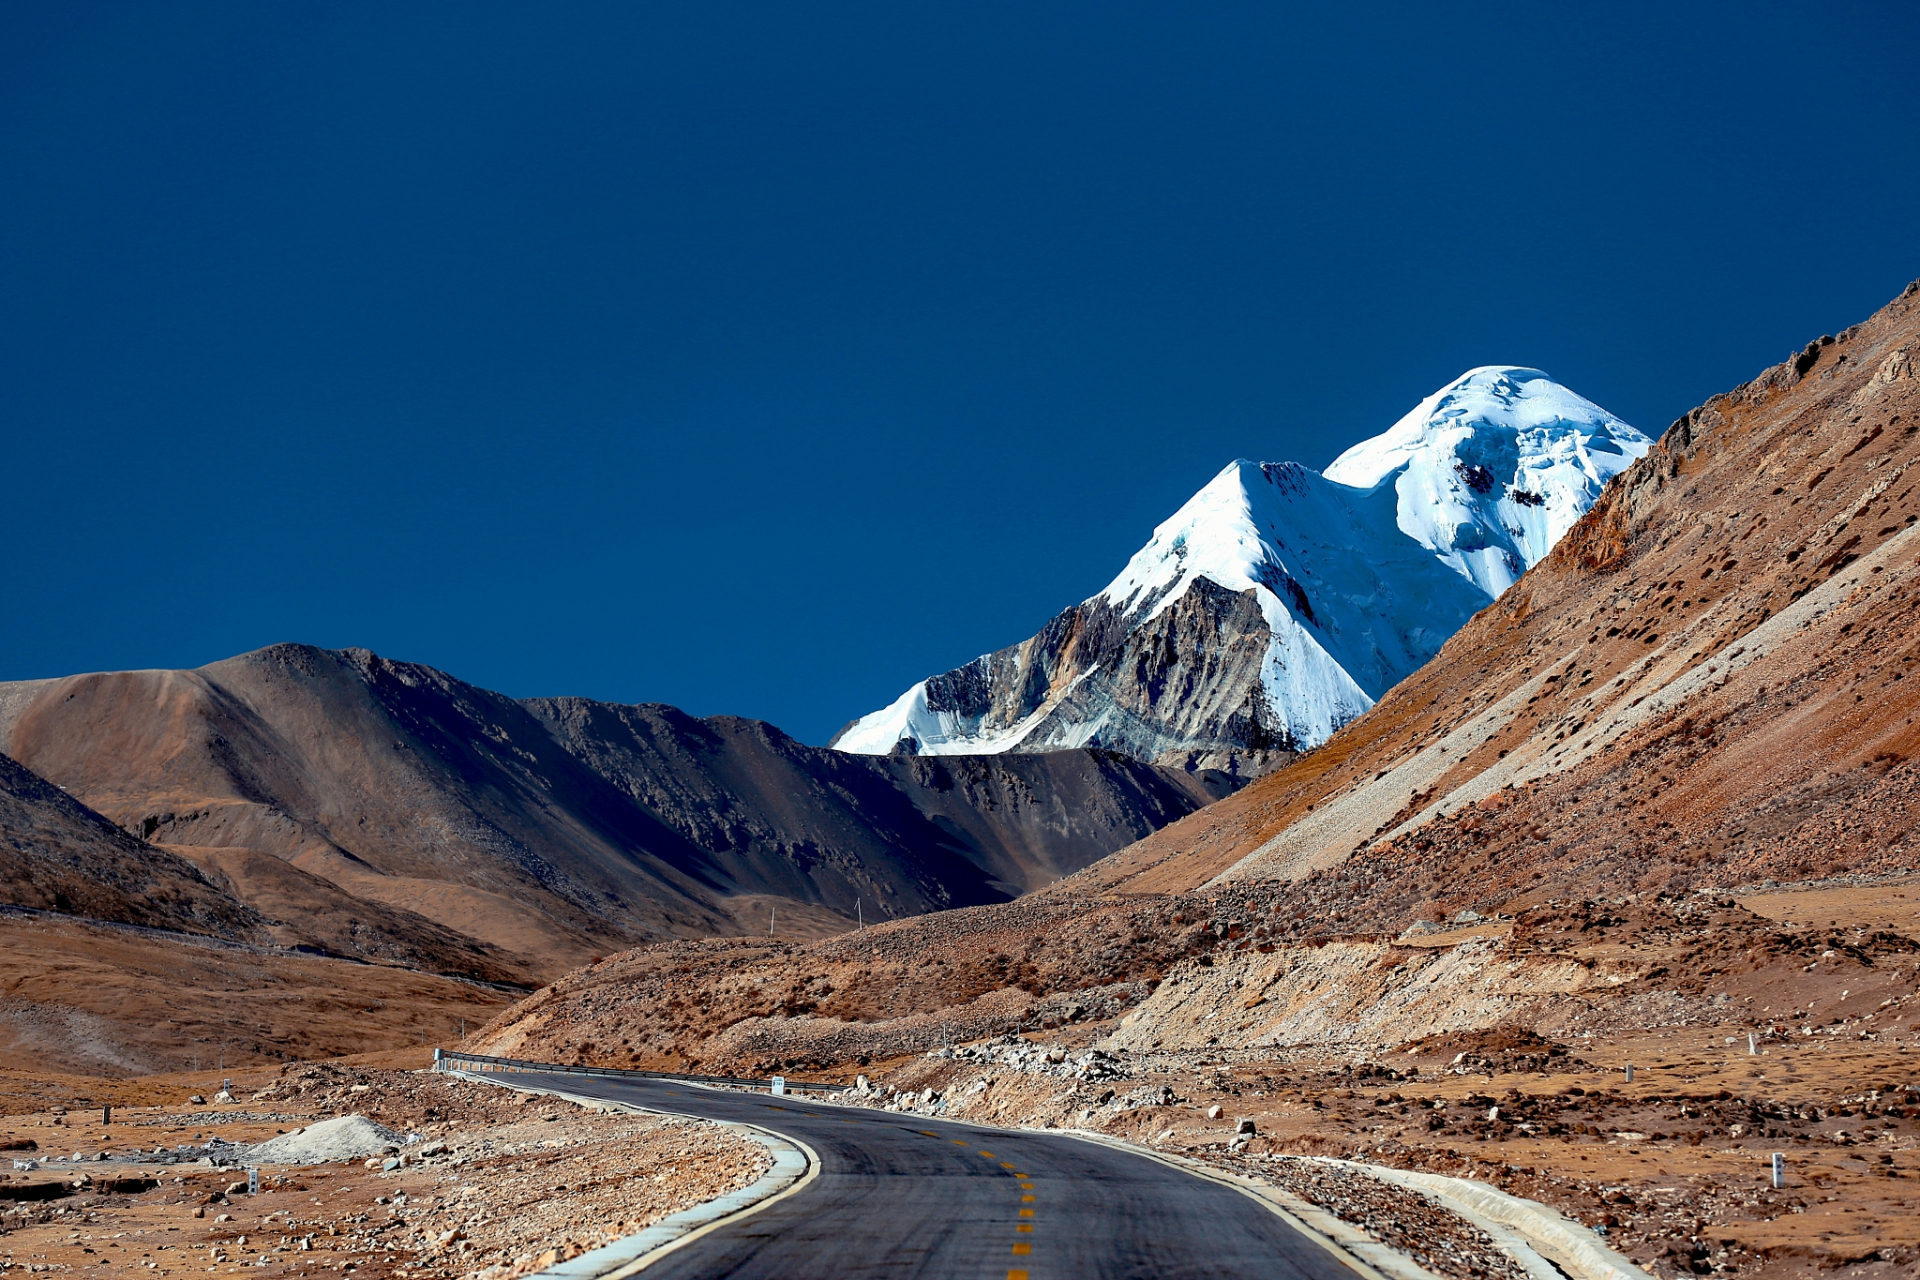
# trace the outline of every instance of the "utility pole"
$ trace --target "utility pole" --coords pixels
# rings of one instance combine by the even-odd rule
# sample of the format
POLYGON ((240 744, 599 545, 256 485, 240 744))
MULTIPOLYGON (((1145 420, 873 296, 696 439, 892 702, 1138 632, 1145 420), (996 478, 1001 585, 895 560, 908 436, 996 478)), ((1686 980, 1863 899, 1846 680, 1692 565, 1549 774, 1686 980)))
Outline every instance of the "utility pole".
POLYGON ((858 921, 857 927, 863 929, 864 925, 863 910, 861 900, 858 896, 856 899, 857 921, 858 921))
POLYGON ((775 922, 777 919, 777 904, 774 904, 770 910, 769 938, 774 937, 775 922))

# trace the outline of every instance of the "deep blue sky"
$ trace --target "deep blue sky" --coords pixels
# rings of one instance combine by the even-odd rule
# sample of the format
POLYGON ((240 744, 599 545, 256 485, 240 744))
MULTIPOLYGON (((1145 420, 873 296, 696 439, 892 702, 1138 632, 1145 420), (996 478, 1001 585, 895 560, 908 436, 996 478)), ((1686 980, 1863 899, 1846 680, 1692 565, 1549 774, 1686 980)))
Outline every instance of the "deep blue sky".
POLYGON ((1157 523, 1234 456, 1323 464, 1470 365, 1533 364, 1646 430, 1876 308, 1920 272, 1920 8, 1910 4, 1491 5, 765 4, 98 4, 20 1, 0 8, 0 433, 5 502, 0 679, 205 662, 279 640, 367 646, 518 695, 570 693, 764 717, 813 742, 927 674, 1021 637, 1108 581, 1157 523))

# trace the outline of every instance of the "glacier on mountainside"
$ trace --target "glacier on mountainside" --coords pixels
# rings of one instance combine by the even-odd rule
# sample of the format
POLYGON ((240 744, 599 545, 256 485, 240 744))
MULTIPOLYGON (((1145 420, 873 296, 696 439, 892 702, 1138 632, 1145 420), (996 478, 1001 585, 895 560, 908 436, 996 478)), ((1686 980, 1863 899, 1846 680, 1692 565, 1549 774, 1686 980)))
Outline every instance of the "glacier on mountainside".
POLYGON ((1299 465, 1234 461, 1177 511, 1101 593, 1059 615, 1037 636, 915 685, 892 704, 851 723, 830 745, 875 755, 907 746, 925 755, 1107 746, 1149 759, 1169 751, 1316 746, 1438 651, 1455 630, 1539 560, 1592 503, 1608 480, 1648 450, 1650 438, 1533 369, 1486 366, 1470 371, 1423 401, 1384 434, 1351 447, 1321 474, 1299 465))
POLYGON ((1426 399, 1383 434, 1349 448, 1322 472, 1326 480, 1368 490, 1393 477, 1398 528, 1494 599, 1548 553, 1561 536, 1589 509, 1607 482, 1648 451, 1650 438, 1536 370, 1498 366, 1476 368, 1426 399))

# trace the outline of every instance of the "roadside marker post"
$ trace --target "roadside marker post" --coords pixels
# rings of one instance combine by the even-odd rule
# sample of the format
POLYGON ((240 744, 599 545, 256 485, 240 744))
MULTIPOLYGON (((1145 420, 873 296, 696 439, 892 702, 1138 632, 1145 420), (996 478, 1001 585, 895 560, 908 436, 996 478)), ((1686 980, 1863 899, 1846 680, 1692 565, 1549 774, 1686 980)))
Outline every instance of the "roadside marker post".
POLYGON ((1774 1152, 1771 1159, 1771 1186, 1775 1189, 1781 1189, 1785 1187, 1784 1153, 1774 1152))
POLYGON ((771 1078, 770 1087, 771 1094, 775 1096, 784 1096, 786 1092, 786 1082, 783 1076, 776 1075, 771 1078))
POLYGON ((247 1192, 250 1196, 259 1194, 259 1167, 247 1166, 247 1192))
POLYGON ((1757 1052, 1756 1037, 1754 1033, 1749 1032, 1747 1036, 1748 1056, 1755 1056, 1757 1052))
POLYGON ((1625 1083, 1632 1083, 1634 1076, 1634 1066, 1630 1063, 1625 1066, 1625 1083))

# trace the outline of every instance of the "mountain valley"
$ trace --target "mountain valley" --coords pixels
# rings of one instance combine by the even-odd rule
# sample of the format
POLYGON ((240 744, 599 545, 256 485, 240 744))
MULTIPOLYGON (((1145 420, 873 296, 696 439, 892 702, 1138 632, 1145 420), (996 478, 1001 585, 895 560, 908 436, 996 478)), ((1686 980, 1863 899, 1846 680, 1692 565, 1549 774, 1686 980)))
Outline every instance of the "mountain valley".
POLYGON ((1825 338, 1678 419, 1525 575, 1464 624, 1435 657, 1326 739, 1230 796, 1015 902, 902 919, 819 942, 689 941, 631 952, 583 969, 505 1012, 477 1041, 494 1053, 613 1065, 868 1076, 872 1105, 902 1111, 1095 1130, 1277 1176, 1303 1153, 1479 1178, 1549 1202, 1600 1230, 1654 1274, 1896 1275, 1920 1262, 1905 1180, 1920 1177, 1920 1082, 1909 1060, 1920 1003, 1920 875, 1908 837, 1917 786, 1914 663, 1920 575, 1920 282, 1864 323, 1825 338), (1769 1152, 1787 1153, 1786 1187, 1767 1186, 1769 1152))
MULTIPOLYGON (((845 1106, 1102 1135, 1274 1184, 1412 1254, 1431 1243, 1369 1209, 1356 1170, 1471 1178, 1556 1207, 1652 1275, 1883 1278, 1920 1266, 1908 1188, 1919 1175, 1920 870, 1909 839, 1920 787, 1913 666, 1920 652, 1920 281, 1876 314, 1682 416, 1652 442, 1529 369, 1477 369, 1326 471, 1233 463, 1099 596, 1064 613, 1036 638, 926 683, 817 749, 760 722, 571 698, 512 699, 364 651, 282 645, 189 672, 123 672, 0 685, 0 864, 13 886, 0 1067, 37 1060, 103 1076, 439 1043, 491 1054, 602 1067, 814 1078, 856 1085, 845 1106)), ((1419 1254, 1435 1275, 1519 1274, 1499 1265, 1419 1254)))

